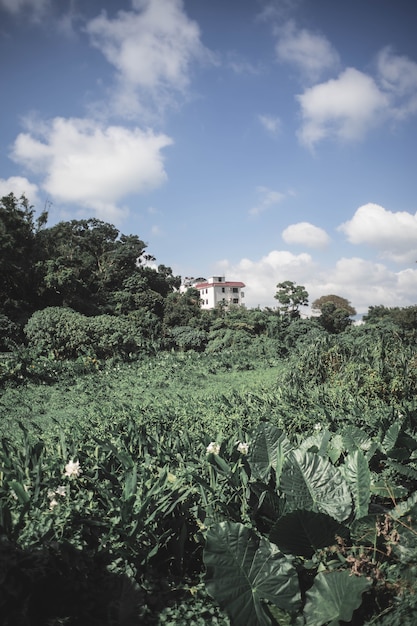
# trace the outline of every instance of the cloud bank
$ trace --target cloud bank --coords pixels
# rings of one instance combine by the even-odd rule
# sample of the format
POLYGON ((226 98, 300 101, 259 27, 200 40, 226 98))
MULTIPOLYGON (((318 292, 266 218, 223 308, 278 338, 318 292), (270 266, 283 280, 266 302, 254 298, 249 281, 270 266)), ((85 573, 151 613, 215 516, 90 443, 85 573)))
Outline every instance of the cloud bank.
POLYGON ((33 131, 19 134, 14 143, 12 157, 16 162, 33 172, 39 174, 42 180, 41 186, 47 194, 59 202, 76 204, 87 209, 92 209, 99 218, 119 221, 125 211, 120 204, 123 198, 132 193, 141 193, 165 183, 166 178, 162 150, 173 143, 168 136, 136 128, 130 129, 120 126, 103 126, 92 120, 72 118, 56 118, 48 124, 44 124, 40 134, 36 135, 33 131))

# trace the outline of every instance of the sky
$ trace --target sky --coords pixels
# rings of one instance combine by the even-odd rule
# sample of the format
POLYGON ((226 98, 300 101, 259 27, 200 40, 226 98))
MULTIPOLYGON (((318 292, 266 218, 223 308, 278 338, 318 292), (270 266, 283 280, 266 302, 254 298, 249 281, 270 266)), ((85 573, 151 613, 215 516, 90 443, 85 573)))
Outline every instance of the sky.
POLYGON ((402 307, 417 304, 417 4, 416 0, 171 0, 0 0, 0 196, 25 194, 38 213, 48 208, 49 227, 63 220, 97 218, 116 225, 122 234, 135 234, 147 243, 147 251, 184 278, 219 276, 244 282, 247 307, 276 307, 276 284, 288 280, 307 288, 310 304, 322 295, 335 294, 348 299, 361 317, 372 306, 402 307))

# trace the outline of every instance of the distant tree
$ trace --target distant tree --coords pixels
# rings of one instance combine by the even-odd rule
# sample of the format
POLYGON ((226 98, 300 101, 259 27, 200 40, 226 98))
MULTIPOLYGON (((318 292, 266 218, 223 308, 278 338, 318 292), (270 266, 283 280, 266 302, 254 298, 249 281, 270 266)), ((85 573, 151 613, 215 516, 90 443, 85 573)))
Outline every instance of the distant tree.
POLYGON ((350 316, 356 315, 356 311, 347 299, 333 294, 322 296, 312 303, 312 311, 321 313, 317 320, 322 327, 327 331, 333 334, 337 334, 344 331, 349 326, 353 323, 350 316))
POLYGON ((389 321, 408 333, 417 331, 417 306, 413 305, 406 307, 394 307, 390 308, 383 305, 376 306, 370 306, 367 315, 363 315, 363 321, 367 324, 373 324, 380 323, 383 321, 389 321))
POLYGON ((293 319, 297 319, 300 317, 299 306, 308 306, 308 299, 309 295, 304 286, 298 285, 291 281, 285 281, 277 284, 277 291, 274 298, 278 300, 281 306, 278 307, 281 312, 293 319))
POLYGON ((322 308, 326 303, 330 302, 334 304, 336 308, 345 310, 350 317, 356 315, 356 311, 354 307, 350 303, 348 300, 340 296, 333 294, 328 294, 330 295, 325 295, 315 300, 312 304, 312 311, 317 312, 322 312, 322 308))

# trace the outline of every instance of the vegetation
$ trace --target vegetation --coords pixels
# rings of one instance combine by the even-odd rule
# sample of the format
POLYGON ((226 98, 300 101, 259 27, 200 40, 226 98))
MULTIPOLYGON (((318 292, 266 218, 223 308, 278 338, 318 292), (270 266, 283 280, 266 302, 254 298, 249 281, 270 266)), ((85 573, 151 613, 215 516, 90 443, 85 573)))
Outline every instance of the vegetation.
POLYGON ((297 285, 291 281, 285 281, 277 284, 277 291, 274 297, 279 301, 280 305, 279 310, 283 313, 290 316, 292 318, 300 318, 299 306, 308 306, 308 293, 303 285, 297 285))
POLYGON ((412 626, 417 620, 417 408, 414 397, 417 386, 417 307, 397 308, 371 307, 362 325, 352 325, 353 307, 340 296, 324 296, 312 305, 321 315, 302 320, 298 309, 309 301, 305 288, 288 281, 277 285, 278 309, 221 308, 213 311, 201 311, 196 290, 181 293, 169 267, 154 264, 138 237, 120 235, 114 227, 96 220, 74 221, 46 229, 46 214, 37 219, 25 200, 7 196, 0 205, 0 237, 2 245, 0 376, 0 621, 5 626, 186 625, 316 626, 337 625, 412 626))

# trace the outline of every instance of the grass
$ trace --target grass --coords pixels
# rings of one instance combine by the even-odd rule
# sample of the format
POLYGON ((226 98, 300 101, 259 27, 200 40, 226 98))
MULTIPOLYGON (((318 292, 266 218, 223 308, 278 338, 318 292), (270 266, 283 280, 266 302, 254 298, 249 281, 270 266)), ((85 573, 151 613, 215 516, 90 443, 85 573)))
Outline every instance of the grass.
MULTIPOLYGON (((277 378, 281 367, 260 361, 247 371, 230 367, 216 357, 192 354, 164 354, 136 363, 104 366, 101 370, 67 380, 63 379, 49 384, 28 383, 19 387, 4 388, 0 402, 1 421, 0 435, 10 435, 15 428, 16 421, 22 421, 30 431, 41 433, 43 439, 54 438, 60 432, 76 437, 79 430, 85 433, 85 424, 98 436, 103 436, 117 424, 132 418, 139 423, 149 424, 160 421, 170 428, 186 427, 191 432, 199 433, 203 429, 222 431, 253 424, 256 414, 263 411, 260 407, 249 415, 250 398, 264 399, 267 412, 267 399, 276 394, 277 378)), ((262 399, 257 404, 264 404, 262 399)))

